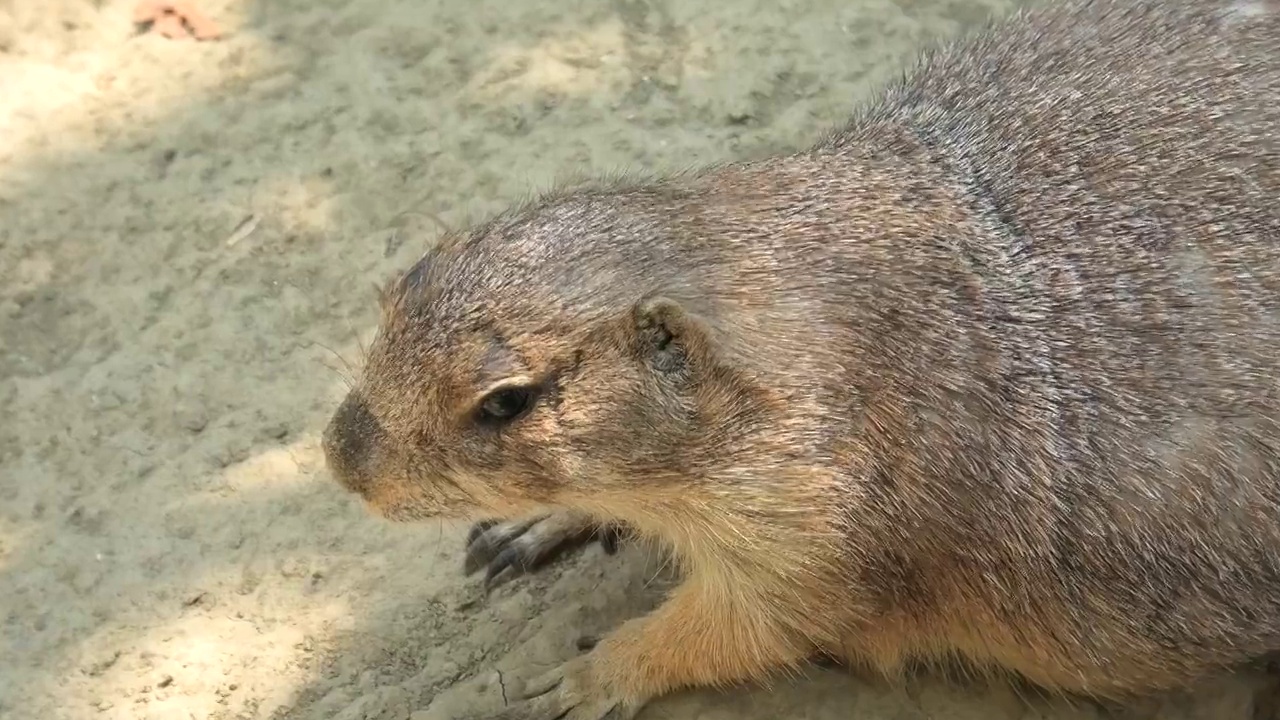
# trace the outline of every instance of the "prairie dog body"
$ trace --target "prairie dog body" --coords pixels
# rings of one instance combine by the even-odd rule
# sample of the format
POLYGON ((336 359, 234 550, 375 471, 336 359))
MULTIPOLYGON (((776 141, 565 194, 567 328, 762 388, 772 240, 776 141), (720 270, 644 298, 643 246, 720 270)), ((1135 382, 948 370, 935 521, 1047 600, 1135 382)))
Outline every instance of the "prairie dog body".
POLYGON ((912 659, 960 658, 975 668, 1010 671, 1047 688, 1113 698, 1174 686, 1280 647, 1280 4, 1275 0, 1067 0, 1048 3, 930 52, 843 127, 801 152, 654 179, 594 183, 549 194, 442 242, 386 289, 381 324, 362 378, 326 430, 325 449, 336 477, 388 517, 525 516, 552 510, 626 527, 669 545, 687 577, 658 610, 621 626, 589 653, 533 684, 535 697, 506 711, 511 719, 632 717, 649 699, 680 687, 759 680, 821 652, 892 673, 912 659))

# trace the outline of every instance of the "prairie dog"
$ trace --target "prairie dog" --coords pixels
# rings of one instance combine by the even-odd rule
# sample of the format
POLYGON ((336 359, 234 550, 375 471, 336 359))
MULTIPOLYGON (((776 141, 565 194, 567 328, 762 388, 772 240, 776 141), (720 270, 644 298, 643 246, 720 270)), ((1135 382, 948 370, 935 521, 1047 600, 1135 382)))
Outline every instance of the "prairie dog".
POLYGON ((561 529, 613 522, 666 544, 683 565, 684 581, 655 612, 622 625, 588 653, 530 684, 531 697, 505 711, 511 720, 631 718, 651 699, 678 688, 760 680, 821 653, 893 674, 911 660, 958 658, 976 670, 1012 673, 1049 689, 1115 699, 1182 684, 1280 647, 1280 0, 1060 0, 1018 13, 966 38, 938 46, 840 127, 803 151, 654 178, 601 181, 555 191, 445 239, 385 289, 379 329, 362 376, 325 431, 325 451, 335 477, 387 518, 551 516, 561 529))

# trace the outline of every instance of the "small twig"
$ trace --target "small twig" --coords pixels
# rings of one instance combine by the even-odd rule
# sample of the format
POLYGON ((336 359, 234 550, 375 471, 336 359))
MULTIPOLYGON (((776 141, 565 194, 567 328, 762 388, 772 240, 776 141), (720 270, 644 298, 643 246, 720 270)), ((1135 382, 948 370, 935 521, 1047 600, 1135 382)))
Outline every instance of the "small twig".
POLYGON ((256 214, 251 214, 239 223, 225 243, 227 247, 232 247, 250 236, 258 227, 260 220, 256 214))

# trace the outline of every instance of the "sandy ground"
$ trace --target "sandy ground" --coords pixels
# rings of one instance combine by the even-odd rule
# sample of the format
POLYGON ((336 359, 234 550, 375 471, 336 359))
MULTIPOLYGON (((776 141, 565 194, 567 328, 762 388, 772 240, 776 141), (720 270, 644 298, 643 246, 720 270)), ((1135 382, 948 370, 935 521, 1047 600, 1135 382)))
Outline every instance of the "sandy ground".
MULTIPOLYGON (((7 718, 311 718, 421 720, 500 705, 507 680, 571 655, 575 639, 644 610, 661 592, 648 559, 636 549, 609 558, 593 547, 538 576, 507 584, 485 599, 459 569, 463 525, 390 526, 372 517, 328 480, 317 448, 318 433, 343 392, 342 363, 355 362, 376 321, 372 286, 414 259, 439 231, 433 218, 460 225, 571 172, 674 167, 801 145, 838 120, 921 41, 1009 9, 1003 0, 290 0, 198 3, 231 32, 224 41, 201 44, 133 36, 125 1, 0 0, 0 658, 0 716, 7 718)), ((643 718, 856 718, 868 720, 1150 717, 1241 720, 1267 716, 1260 676, 1238 675, 1122 715, 1088 704, 1030 700, 1014 690, 949 686, 929 678, 892 688, 817 670, 769 690, 680 694, 653 705, 643 718)))

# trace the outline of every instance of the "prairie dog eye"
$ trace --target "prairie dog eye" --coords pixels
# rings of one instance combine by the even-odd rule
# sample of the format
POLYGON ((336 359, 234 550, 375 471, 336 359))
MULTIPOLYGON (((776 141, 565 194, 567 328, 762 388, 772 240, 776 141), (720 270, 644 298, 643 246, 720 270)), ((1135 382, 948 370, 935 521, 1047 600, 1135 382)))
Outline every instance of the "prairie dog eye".
POLYGON ((510 422, 524 413, 532 406, 536 396, 535 388, 519 386, 517 387, 506 387, 495 390, 485 397, 481 403, 479 411, 481 421, 494 424, 499 424, 510 422))

